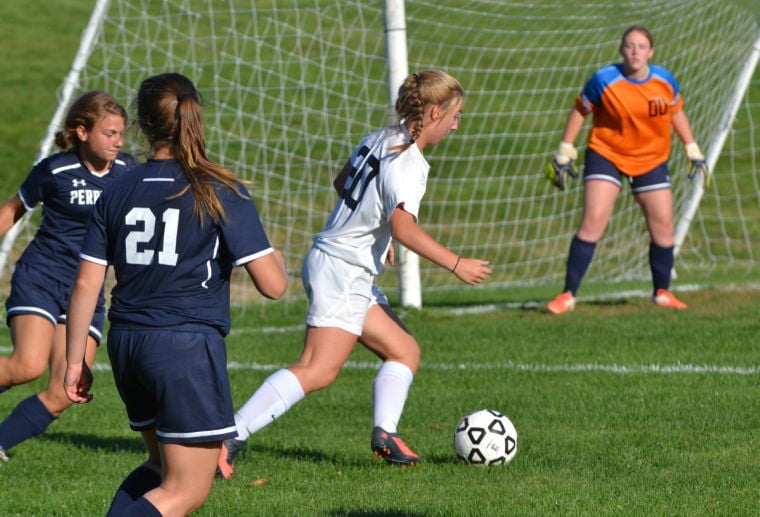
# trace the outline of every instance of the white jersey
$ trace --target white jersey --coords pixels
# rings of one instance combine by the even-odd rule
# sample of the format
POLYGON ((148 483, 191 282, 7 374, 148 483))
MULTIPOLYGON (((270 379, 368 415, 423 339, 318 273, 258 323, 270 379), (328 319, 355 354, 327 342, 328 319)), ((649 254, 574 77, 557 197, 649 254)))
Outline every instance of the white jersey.
POLYGON ((402 152, 390 148, 408 143, 411 137, 403 124, 383 128, 366 136, 352 154, 350 160, 352 168, 344 185, 341 196, 325 226, 314 238, 314 246, 329 255, 366 269, 374 275, 381 274, 391 239, 389 220, 395 208, 400 206, 417 219, 421 200, 425 192, 429 166, 419 148, 413 144, 402 152))

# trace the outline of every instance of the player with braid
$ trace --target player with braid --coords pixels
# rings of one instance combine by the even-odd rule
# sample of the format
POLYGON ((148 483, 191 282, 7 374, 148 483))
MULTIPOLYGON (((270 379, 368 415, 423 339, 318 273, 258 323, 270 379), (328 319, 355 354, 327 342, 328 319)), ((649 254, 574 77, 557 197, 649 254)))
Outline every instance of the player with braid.
POLYGON ((235 456, 241 451, 248 437, 276 419, 311 392, 327 387, 335 380, 357 341, 377 355, 382 362, 373 384, 374 427, 371 438, 371 448, 377 456, 391 463, 414 465, 420 458, 398 437, 397 428, 412 380, 420 364, 420 349, 415 339, 393 310, 374 280, 382 271, 393 239, 419 255, 450 271, 466 284, 474 285, 483 281, 492 273, 487 260, 461 257, 437 242, 418 225, 417 220, 429 169, 423 150, 440 142, 452 131, 457 130, 464 99, 463 89, 457 80, 442 71, 423 71, 408 76, 400 87, 395 107, 399 122, 369 134, 356 147, 333 183, 340 197, 322 232, 317 233, 302 266, 302 278, 309 301, 304 348, 297 362, 272 374, 236 413, 237 439, 225 441, 217 473, 227 479, 232 473, 235 456))
MULTIPOLYGON (((87 221, 96 201, 106 186, 137 163, 133 156, 121 152, 128 114, 110 94, 91 90, 73 101, 66 115, 63 129, 55 134, 55 143, 62 151, 48 157, 34 165, 15 196, 0 207, 0 235, 8 231, 19 218, 38 204, 43 204, 42 220, 36 234, 17 262, 11 281, 11 293, 5 304, 8 324, 13 342, 13 352, 8 356, 0 356, 0 392, 38 378, 49 368, 49 381, 44 391, 24 399, 0 425, 0 460, 7 461, 9 449, 42 432, 72 404, 62 387, 65 364, 65 332, 68 298, 78 263, 77 255, 87 221)), ((101 295, 93 318, 89 321, 86 360, 91 366, 101 337, 104 318, 104 299, 101 295)))
POLYGON ((108 264, 114 267, 116 278, 109 314, 108 351, 116 386, 125 404, 131 429, 141 432, 150 458, 127 476, 115 494, 107 515, 187 515, 204 503, 212 485, 222 440, 236 435, 224 337, 230 329, 230 277, 233 267, 243 265, 258 290, 267 298, 279 298, 288 286, 282 255, 270 245, 248 191, 233 172, 207 159, 199 92, 187 77, 173 72, 150 77, 142 83, 137 96, 138 123, 149 144, 153 156, 105 191, 96 205, 81 248, 79 269, 71 297, 67 335, 67 367, 64 384, 67 394, 75 403, 89 403, 92 376, 84 360, 87 328, 108 264))
POLYGON ((565 189, 568 175, 578 178, 573 163, 578 155, 573 143, 589 113, 594 115, 585 155, 584 178, 584 200, 582 221, 570 245, 564 291, 547 304, 550 313, 560 314, 574 309, 577 292, 610 217, 624 177, 630 185, 633 196, 642 209, 651 240, 649 248, 649 260, 653 281, 653 304, 660 307, 684 309, 688 306, 669 291, 674 258, 673 199, 667 161, 671 150, 671 126, 682 141, 691 164, 689 178, 699 177, 705 187, 710 183, 710 173, 703 155, 694 139, 689 121, 684 111, 679 85, 671 73, 662 67, 648 64, 654 53, 653 37, 646 28, 636 25, 628 28, 623 34, 619 49, 623 62, 610 65, 598 70, 585 85, 568 117, 559 149, 547 170, 548 179, 561 190, 565 189))

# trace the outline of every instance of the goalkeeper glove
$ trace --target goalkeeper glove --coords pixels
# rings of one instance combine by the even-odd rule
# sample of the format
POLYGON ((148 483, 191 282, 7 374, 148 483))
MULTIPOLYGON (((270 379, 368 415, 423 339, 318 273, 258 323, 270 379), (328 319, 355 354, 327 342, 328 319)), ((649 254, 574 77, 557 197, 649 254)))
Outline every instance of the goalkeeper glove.
POLYGON ((546 171, 546 178, 555 186, 563 191, 566 189, 568 175, 575 179, 579 177, 573 162, 577 157, 577 150, 571 143, 561 142, 553 160, 548 165, 546 171))
POLYGON ((696 142, 685 145, 685 150, 690 161, 688 178, 693 181, 695 177, 700 176, 703 187, 708 187, 711 181, 712 173, 706 163, 705 159, 696 142))

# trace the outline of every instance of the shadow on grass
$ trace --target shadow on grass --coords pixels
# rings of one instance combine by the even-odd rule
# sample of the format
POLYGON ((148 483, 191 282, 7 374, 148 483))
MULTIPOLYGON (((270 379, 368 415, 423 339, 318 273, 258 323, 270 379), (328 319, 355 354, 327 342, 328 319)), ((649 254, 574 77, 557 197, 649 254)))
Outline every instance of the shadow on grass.
POLYGON ((134 433, 134 438, 122 437, 104 437, 94 434, 72 433, 47 432, 42 434, 38 438, 40 439, 78 447, 91 449, 96 451, 117 452, 144 453, 146 449, 143 441, 139 433, 134 433))
POLYGON ((348 510, 339 509, 330 511, 325 515, 334 516, 357 517, 363 516, 361 517, 413 517, 427 515, 426 513, 414 512, 391 511, 387 510, 373 510, 369 509, 359 510, 348 510))
MULTIPOLYGON (((366 458, 353 458, 337 453, 300 447, 287 447, 267 446, 265 451, 251 448, 243 452, 239 459, 244 459, 248 453, 255 455, 262 452, 271 455, 299 461, 307 461, 313 463, 324 463, 354 467, 364 467, 375 464, 384 468, 388 465, 392 468, 417 468, 389 464, 374 457, 368 447, 366 458)), ((90 449, 95 451, 114 452, 145 453, 145 446, 138 432, 134 438, 124 437, 104 437, 93 434, 75 433, 45 432, 37 438, 65 445, 90 449)), ((442 465, 462 462, 454 455, 423 455, 421 465, 429 464, 442 465)))
POLYGON ((256 455, 264 452, 269 455, 300 461, 308 461, 314 463, 328 463, 332 465, 340 465, 352 467, 365 467, 375 465, 384 468, 423 468, 427 464, 442 465, 462 463, 460 459, 453 455, 423 455, 420 465, 412 467, 391 464, 374 457, 368 447, 366 457, 356 458, 321 450, 293 447, 287 447, 267 446, 265 450, 248 449, 241 458, 245 458, 245 453, 256 455))

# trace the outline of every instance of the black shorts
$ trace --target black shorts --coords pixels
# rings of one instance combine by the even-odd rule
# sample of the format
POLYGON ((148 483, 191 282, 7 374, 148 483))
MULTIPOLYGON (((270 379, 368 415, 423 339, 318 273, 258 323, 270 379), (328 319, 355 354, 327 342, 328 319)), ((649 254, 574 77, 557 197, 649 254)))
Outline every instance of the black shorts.
POLYGON ((638 176, 630 176, 621 171, 609 160, 591 149, 587 148, 585 153, 584 174, 584 182, 588 181, 597 180, 608 181, 615 184, 622 189, 622 177, 627 178, 628 182, 631 186, 632 194, 638 194, 644 192, 671 188, 671 184, 669 176, 669 170, 667 162, 661 164, 650 171, 638 176))

